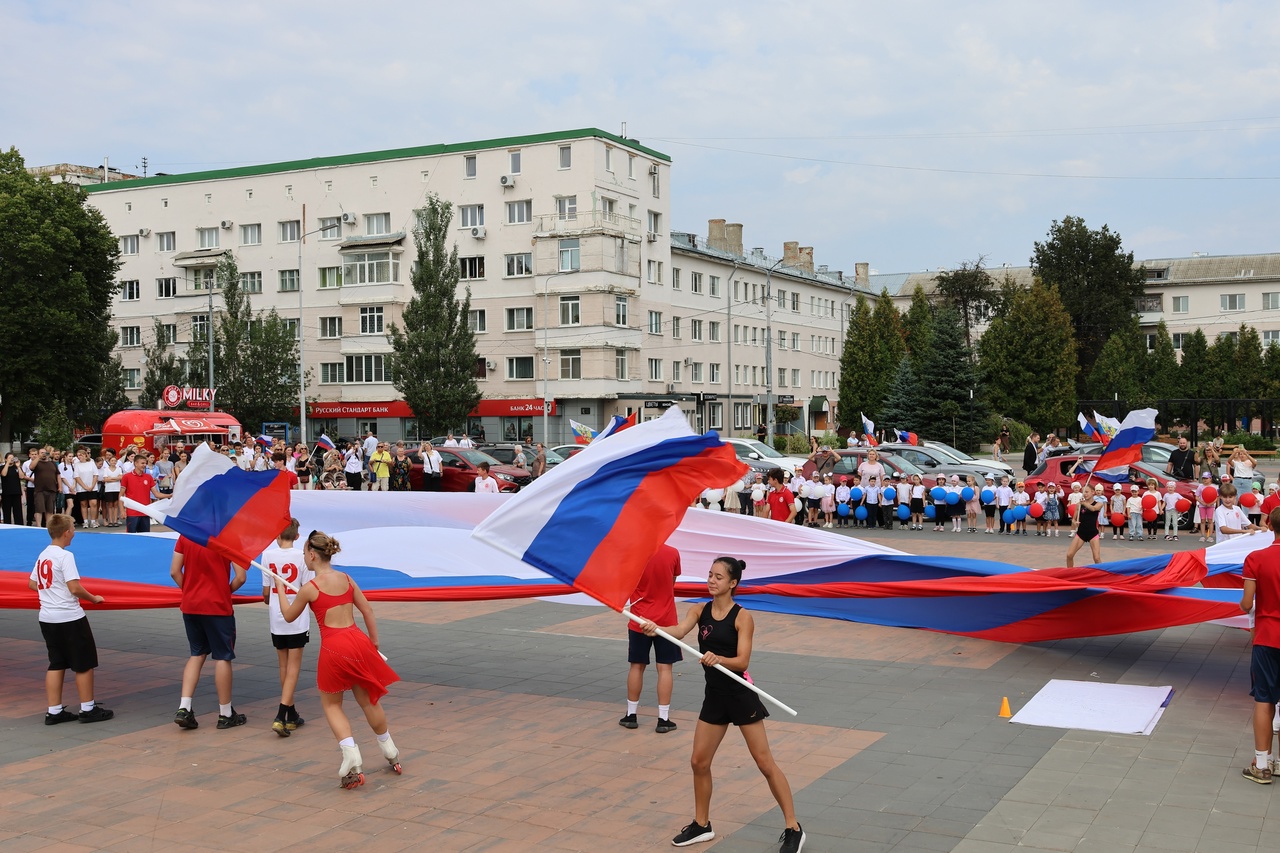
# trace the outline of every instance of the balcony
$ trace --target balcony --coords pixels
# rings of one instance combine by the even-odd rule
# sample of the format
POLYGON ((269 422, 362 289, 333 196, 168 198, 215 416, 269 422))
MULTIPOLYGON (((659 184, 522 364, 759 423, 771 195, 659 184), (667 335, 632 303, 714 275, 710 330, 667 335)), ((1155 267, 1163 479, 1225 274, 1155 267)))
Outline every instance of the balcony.
POLYGON ((534 237, 567 237, 603 234, 626 237, 636 240, 641 239, 640 220, 614 213, 594 210, 592 211, 579 211, 575 214, 543 214, 533 217, 534 237))

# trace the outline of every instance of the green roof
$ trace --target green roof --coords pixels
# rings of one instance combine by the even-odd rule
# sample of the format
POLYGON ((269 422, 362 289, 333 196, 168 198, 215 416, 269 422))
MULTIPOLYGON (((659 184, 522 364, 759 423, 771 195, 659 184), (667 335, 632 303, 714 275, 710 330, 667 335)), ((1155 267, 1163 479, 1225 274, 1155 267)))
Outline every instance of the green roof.
POLYGON ((169 174, 140 179, 116 181, 82 187, 89 193, 182 183, 216 180, 341 166, 490 149, 530 145, 586 137, 605 139, 669 163, 671 159, 669 155, 644 146, 636 142, 596 128, 588 128, 450 144, 440 144, 307 159, 179 174, 169 174))

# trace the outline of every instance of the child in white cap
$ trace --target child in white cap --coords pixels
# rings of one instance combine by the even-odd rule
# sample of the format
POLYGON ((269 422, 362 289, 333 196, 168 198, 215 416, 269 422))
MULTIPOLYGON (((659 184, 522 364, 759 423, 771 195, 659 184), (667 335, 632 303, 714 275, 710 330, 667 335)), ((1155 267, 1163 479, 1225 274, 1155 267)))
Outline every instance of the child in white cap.
POLYGON ((1137 484, 1130 486, 1130 495, 1126 503, 1126 511, 1129 521, 1127 536, 1128 540, 1142 540, 1143 536, 1142 515, 1143 508, 1140 496, 1140 488, 1137 484))

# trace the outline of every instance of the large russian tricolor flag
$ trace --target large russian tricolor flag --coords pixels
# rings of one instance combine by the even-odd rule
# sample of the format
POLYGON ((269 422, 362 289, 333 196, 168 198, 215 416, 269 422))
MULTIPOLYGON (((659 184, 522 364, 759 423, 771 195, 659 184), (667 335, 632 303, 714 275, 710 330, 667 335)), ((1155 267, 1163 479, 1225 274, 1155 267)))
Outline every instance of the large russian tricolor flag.
POLYGON ((619 611, 635 588, 647 561, 677 528, 693 500, 706 488, 721 487, 741 478, 747 468, 714 432, 703 435, 694 434, 680 410, 673 407, 659 418, 615 434, 606 442, 593 442, 567 463, 557 466, 506 502, 474 529, 473 536, 586 593, 619 611))
POLYGON ((1156 434, 1155 421, 1157 410, 1148 408, 1130 412, 1120 424, 1120 428, 1107 445, 1104 454, 1094 463, 1094 471, 1100 472, 1108 469, 1129 465, 1142 459, 1142 446, 1147 442, 1154 440, 1156 434))

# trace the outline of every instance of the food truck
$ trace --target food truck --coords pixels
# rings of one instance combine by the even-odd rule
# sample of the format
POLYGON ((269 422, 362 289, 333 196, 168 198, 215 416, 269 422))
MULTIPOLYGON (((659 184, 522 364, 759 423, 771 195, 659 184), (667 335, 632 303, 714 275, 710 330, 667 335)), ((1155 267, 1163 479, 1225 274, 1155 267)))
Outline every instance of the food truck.
POLYGON ((168 410, 127 409, 111 415, 102 426, 102 449, 113 449, 118 454, 128 447, 144 448, 153 452, 167 452, 176 445, 189 451, 204 440, 211 440, 218 445, 241 441, 241 425, 232 415, 218 411, 210 413, 168 410))

